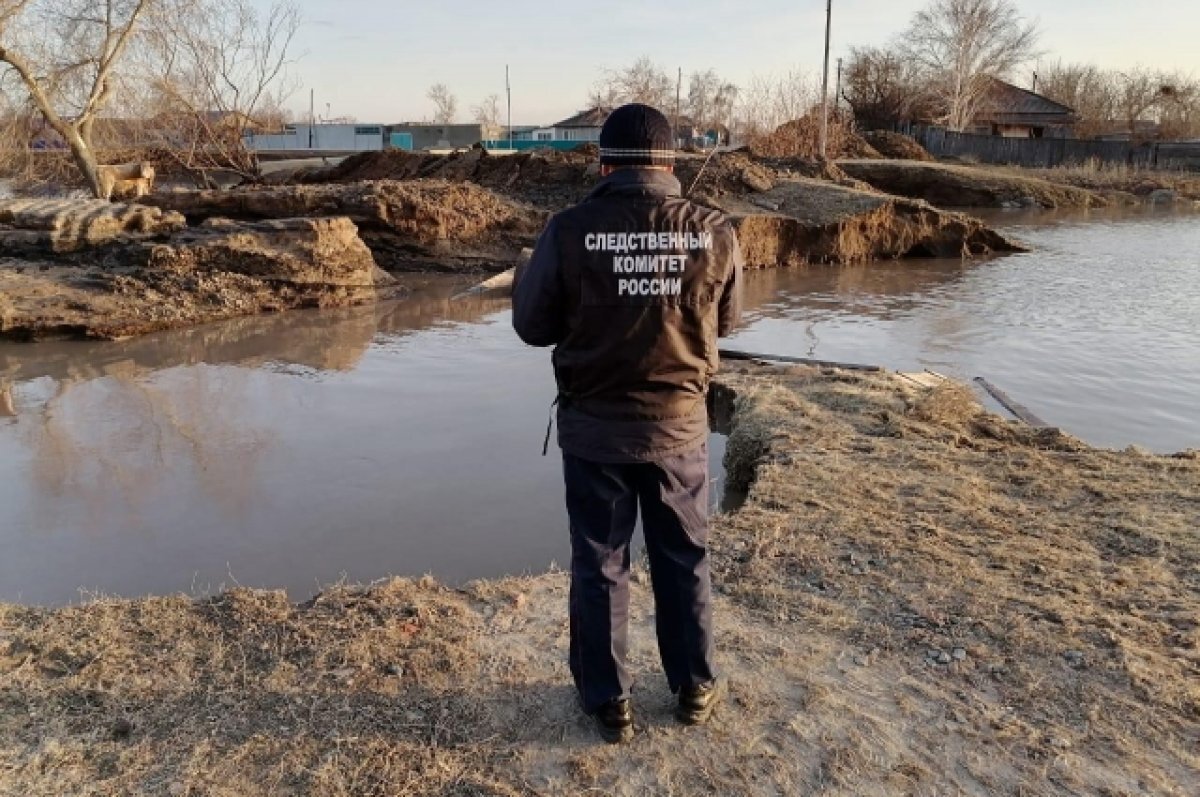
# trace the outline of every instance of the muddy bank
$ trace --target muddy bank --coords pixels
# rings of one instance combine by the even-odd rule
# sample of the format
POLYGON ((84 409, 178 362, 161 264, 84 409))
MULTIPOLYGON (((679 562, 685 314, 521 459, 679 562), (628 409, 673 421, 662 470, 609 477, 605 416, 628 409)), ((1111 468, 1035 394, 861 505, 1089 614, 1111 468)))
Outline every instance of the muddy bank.
MULTIPOLYGON (((444 156, 391 152, 357 155, 322 175, 333 184, 292 186, 231 192, 184 193, 150 198, 151 203, 196 219, 215 215, 243 218, 319 213, 345 213, 357 222, 381 266, 390 270, 442 267, 502 270, 519 260, 521 248, 531 247, 547 215, 585 197, 596 179, 595 165, 578 153, 495 156, 476 150, 444 156), (374 182, 339 182, 386 176, 374 182), (466 223, 447 223, 469 213, 466 223)), ((720 155, 705 167, 703 158, 682 158, 676 170, 681 183, 696 201, 728 212, 738 229, 751 268, 815 264, 850 264, 872 259, 914 256, 975 256, 1022 249, 971 216, 941 211, 927 204, 880 193, 833 167, 798 160, 754 159, 740 152, 720 155)))
POLYGON ((386 180, 333 184, 249 188, 232 191, 171 192, 142 198, 143 203, 184 215, 193 223, 215 218, 250 220, 336 216, 352 219, 380 266, 390 271, 500 271, 513 265, 521 249, 535 240, 548 215, 530 206, 501 197, 473 183, 433 179, 408 181, 386 180))
POLYGON ((240 590, 208 599, 160 598, 49 610, 0 605, 0 791, 24 794, 101 793, 169 795, 520 794, 608 793, 835 794, 958 793, 987 795, 1108 793, 1187 795, 1200 772, 1199 626, 1200 460, 1095 450, 1056 432, 1034 432, 986 414, 959 388, 923 389, 896 375, 744 368, 723 378, 736 396, 729 465, 752 490, 745 509, 717 520, 713 535, 719 655, 731 692, 707 729, 676 727, 654 649, 650 591, 643 575, 634 586, 632 669, 639 678, 640 736, 628 749, 602 746, 576 711, 566 666, 566 578, 560 572, 449 589, 427 581, 332 589, 299 606, 271 592, 240 590))
POLYGON ((971 216, 938 210, 927 203, 801 178, 775 179, 769 189, 752 194, 722 197, 710 202, 729 213, 736 227, 748 267, 757 268, 819 264, 847 264, 906 257, 971 257, 1025 249, 971 216))
POLYGON ((1083 208, 1108 206, 1111 201, 1099 193, 1075 186, 1053 183, 1037 178, 981 168, 902 160, 840 160, 837 165, 851 176, 887 193, 923 200, 942 207, 1002 207, 1083 208))
POLYGON ((119 338, 241 315, 303 307, 332 307, 372 300, 392 279, 379 270, 352 222, 345 218, 289 219, 252 223, 215 220, 187 229, 182 215, 146 207, 74 202, 47 214, 23 215, 0 207, 0 219, 13 225, 0 231, 0 338, 26 340, 47 337, 119 338))
MULTIPOLYGON (((0 337, 28 339, 50 336, 116 338, 239 315, 301 307, 331 307, 371 300, 390 280, 384 272, 502 272, 518 263, 539 234, 549 214, 585 197, 598 177, 589 153, 528 154, 496 158, 478 150, 446 156, 422 156, 398 152, 364 153, 333 169, 292 175, 302 183, 220 191, 171 191, 144 197, 135 205, 80 201, 13 200, 0 204, 0 337)), ((785 159, 755 159, 743 153, 723 153, 706 166, 702 158, 682 158, 676 172, 694 200, 725 210, 735 222, 751 268, 859 263, 878 258, 979 256, 1022 249, 973 217, 939 210, 925 203, 881 193, 835 166, 785 159)))

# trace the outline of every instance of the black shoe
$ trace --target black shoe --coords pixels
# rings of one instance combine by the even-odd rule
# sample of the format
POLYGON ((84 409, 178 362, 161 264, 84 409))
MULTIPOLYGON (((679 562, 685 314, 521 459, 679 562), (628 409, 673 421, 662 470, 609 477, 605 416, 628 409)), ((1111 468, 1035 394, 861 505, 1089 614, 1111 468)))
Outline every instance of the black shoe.
POLYGON ((707 684, 680 688, 675 716, 678 721, 687 725, 699 725, 705 723, 709 718, 715 705, 720 701, 722 690, 721 681, 713 681, 707 684))
POLYGON ((634 722, 630 700, 622 698, 612 700, 604 704, 598 709, 591 713, 601 737, 610 744, 616 744, 630 741, 634 735, 634 722))

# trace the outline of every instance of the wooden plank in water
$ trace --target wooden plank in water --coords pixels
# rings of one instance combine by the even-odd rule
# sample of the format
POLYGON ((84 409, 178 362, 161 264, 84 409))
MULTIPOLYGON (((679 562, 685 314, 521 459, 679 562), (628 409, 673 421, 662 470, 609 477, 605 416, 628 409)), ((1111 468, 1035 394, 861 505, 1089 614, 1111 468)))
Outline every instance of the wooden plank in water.
POLYGON ((1020 420, 1029 425, 1036 428, 1050 428, 1051 424, 1046 423, 1026 407, 1013 399, 999 388, 982 377, 976 377, 974 381, 979 385, 1007 410, 1020 420))
POLYGON ((720 349, 719 354, 723 359, 736 360, 758 360, 800 364, 820 367, 835 368, 868 372, 883 372, 883 368, 879 366, 831 361, 772 354, 758 353, 727 349, 720 349))
POLYGON ((938 387, 949 381, 948 377, 933 371, 926 370, 922 372, 898 372, 897 375, 915 384, 919 387, 929 389, 938 387))

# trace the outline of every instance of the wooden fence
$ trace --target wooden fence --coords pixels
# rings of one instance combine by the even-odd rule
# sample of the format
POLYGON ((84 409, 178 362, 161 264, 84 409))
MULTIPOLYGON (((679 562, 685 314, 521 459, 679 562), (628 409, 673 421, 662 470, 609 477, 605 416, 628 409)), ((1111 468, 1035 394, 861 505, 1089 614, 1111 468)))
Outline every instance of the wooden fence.
POLYGON ((1009 138, 959 133, 936 127, 914 126, 901 131, 913 136, 935 157, 951 156, 973 158, 983 163, 1018 165, 1028 167, 1074 166, 1095 163, 1122 165, 1135 168, 1200 171, 1200 143, 1151 143, 1135 145, 1128 142, 1100 141, 1051 138, 1009 138))

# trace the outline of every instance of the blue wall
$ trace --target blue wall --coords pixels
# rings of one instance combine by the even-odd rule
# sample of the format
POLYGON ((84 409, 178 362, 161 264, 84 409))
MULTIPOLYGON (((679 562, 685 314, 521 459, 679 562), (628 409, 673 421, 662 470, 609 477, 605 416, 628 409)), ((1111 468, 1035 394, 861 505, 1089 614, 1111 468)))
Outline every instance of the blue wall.
POLYGON ((507 139, 484 141, 482 143, 485 149, 526 151, 536 149, 552 149, 560 151, 571 151, 588 142, 576 141, 547 141, 525 140, 515 140, 510 143, 507 139))

